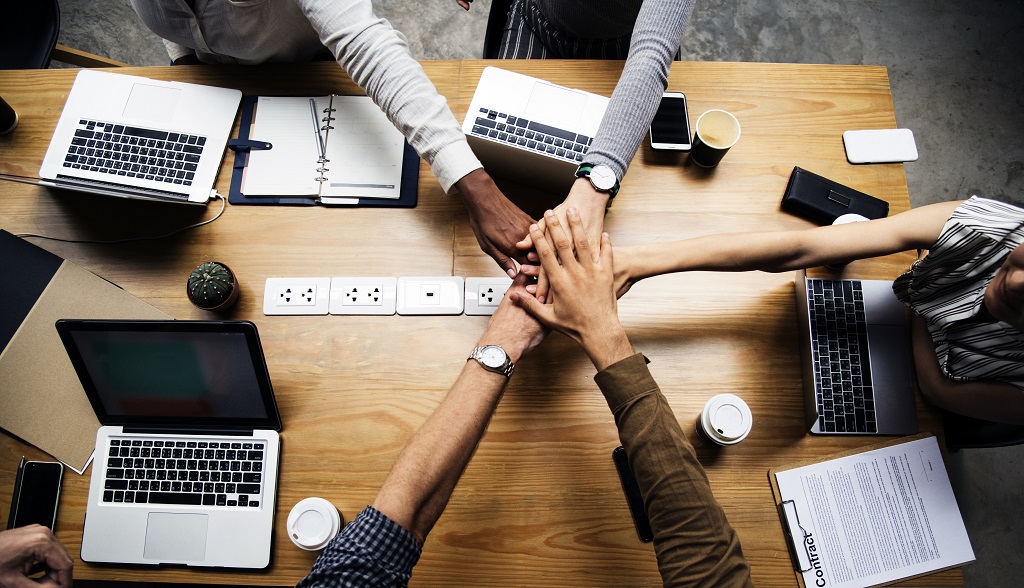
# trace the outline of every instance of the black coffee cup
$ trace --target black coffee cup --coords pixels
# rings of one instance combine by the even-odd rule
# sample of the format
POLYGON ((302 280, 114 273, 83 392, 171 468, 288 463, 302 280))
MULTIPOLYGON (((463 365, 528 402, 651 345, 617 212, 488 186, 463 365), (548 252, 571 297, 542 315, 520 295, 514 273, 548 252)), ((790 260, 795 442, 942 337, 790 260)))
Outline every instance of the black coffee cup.
POLYGON ((698 119, 690 156, 690 160, 697 165, 707 168, 716 167, 726 153, 738 140, 740 136, 740 125, 735 116, 724 110, 713 109, 702 114, 698 119))
POLYGON ((18 115, 8 103, 1 98, 0 99, 0 136, 11 132, 18 126, 18 115))

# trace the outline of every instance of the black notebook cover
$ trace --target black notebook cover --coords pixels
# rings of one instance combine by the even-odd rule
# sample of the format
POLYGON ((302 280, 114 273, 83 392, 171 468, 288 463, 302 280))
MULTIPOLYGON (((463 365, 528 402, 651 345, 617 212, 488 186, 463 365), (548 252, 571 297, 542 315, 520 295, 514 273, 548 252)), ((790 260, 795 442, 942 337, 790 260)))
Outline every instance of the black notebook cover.
MULTIPOLYGON (((247 164, 249 149, 245 146, 249 141, 249 136, 258 96, 243 96, 241 107, 241 119, 238 139, 229 140, 229 148, 235 152, 228 201, 233 204, 276 205, 324 205, 314 197, 247 197, 241 191, 242 176, 247 164)), ((418 198, 419 156, 406 141, 402 169, 400 195, 399 199, 362 198, 357 200, 357 204, 338 205, 332 204, 329 206, 366 207, 399 207, 410 208, 416 206, 418 198)))

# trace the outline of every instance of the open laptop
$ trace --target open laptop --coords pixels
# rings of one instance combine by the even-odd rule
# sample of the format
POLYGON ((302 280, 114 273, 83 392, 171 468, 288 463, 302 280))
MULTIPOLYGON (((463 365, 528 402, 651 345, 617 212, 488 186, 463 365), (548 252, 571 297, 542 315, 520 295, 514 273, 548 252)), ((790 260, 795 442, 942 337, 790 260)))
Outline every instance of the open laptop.
POLYGON ((80 70, 71 90, 40 169, 41 185, 126 198, 204 205, 211 198, 214 184, 241 98, 241 91, 179 82, 169 82, 94 70, 80 70))
POLYGON ((869 280, 841 280, 810 278, 802 270, 797 272, 795 283, 801 346, 806 416, 811 432, 817 434, 858 434, 905 435, 917 433, 918 428, 912 372, 909 333, 904 306, 893 293, 891 281, 869 280))
POLYGON ((579 90, 559 86, 540 79, 488 66, 482 74, 463 124, 463 130, 471 147, 489 174, 563 194, 567 193, 575 178, 575 172, 595 136, 609 101, 606 97, 579 90))
POLYGON ((280 419, 255 325, 245 321, 177 321, 61 320, 55 325, 100 422, 80 554, 86 563, 157 564, 263 569, 269 565, 278 473, 280 419))

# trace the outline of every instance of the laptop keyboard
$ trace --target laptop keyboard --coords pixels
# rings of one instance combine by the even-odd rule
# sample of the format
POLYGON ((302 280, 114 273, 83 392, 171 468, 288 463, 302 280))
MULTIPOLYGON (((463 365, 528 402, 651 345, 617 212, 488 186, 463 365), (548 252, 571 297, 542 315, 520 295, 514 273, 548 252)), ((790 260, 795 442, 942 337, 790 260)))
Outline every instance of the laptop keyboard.
POLYGON ((812 353, 820 430, 824 432, 842 432, 875 433, 877 429, 868 350, 866 322, 861 285, 859 281, 841 280, 807 279, 807 286, 812 338, 812 353))
POLYGON ((481 107, 472 129, 472 134, 505 142, 567 161, 579 163, 583 161, 583 157, 592 142, 592 138, 554 127, 481 107))
POLYGON ((187 186, 191 186, 207 137, 127 126, 108 122, 80 119, 63 164, 65 168, 76 169, 187 186))
POLYGON ((251 441, 215 440, 194 441, 159 439, 144 439, 133 437, 129 439, 110 439, 102 501, 106 503, 135 503, 235 507, 260 507, 265 459, 264 443, 251 441))

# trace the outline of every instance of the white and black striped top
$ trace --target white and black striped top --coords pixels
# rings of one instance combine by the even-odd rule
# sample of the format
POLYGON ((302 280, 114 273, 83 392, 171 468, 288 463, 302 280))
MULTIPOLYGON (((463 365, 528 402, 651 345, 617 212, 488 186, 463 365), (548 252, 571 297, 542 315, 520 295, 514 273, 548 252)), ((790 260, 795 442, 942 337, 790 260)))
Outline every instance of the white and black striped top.
POLYGON ((939 363, 946 376, 958 381, 990 380, 1008 383, 1024 390, 1024 333, 1003 321, 992 322, 978 316, 987 286, 1011 251, 1024 242, 1024 209, 1008 204, 975 196, 958 207, 945 225, 937 241, 927 254, 894 282, 893 288, 897 297, 925 319, 936 348, 939 363))

